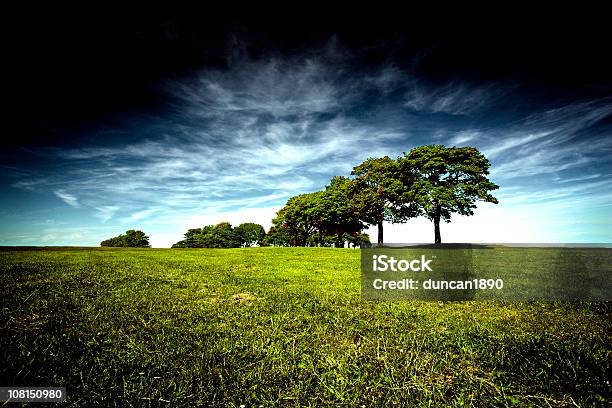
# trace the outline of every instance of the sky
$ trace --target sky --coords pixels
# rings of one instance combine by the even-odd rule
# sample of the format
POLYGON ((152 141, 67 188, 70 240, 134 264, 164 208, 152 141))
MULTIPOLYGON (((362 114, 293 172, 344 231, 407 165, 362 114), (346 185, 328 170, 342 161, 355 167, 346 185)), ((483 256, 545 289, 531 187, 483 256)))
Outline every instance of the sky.
MULTIPOLYGON (((537 17, 532 21, 426 20, 413 17, 408 21, 375 13, 354 19, 332 16, 276 18, 232 13, 217 15, 205 10, 164 10, 147 14, 102 12, 71 18, 57 10, 15 15, 11 27, 8 89, 4 97, 11 102, 0 158, 0 245, 93 245, 132 228, 147 232, 154 247, 170 247, 188 229, 221 222, 258 222, 268 229, 276 211, 292 196, 324 189, 333 175, 349 175, 353 167, 370 157, 398 157, 417 145, 476 146, 491 162, 490 179, 501 187, 494 193, 500 204, 479 204, 474 217, 455 217, 441 228, 443 242, 612 242, 612 84, 603 22, 592 18, 587 29, 576 29, 580 15, 546 26, 537 17)), ((386 225, 386 242, 433 242, 433 225, 421 217, 400 225, 386 225)), ((371 240, 376 241, 376 228, 369 229, 371 240)))

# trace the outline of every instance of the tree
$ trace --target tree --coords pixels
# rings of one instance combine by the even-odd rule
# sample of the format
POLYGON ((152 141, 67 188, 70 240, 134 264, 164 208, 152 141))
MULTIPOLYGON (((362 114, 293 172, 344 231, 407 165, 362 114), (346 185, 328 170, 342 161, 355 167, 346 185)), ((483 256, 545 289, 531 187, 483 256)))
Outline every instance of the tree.
POLYGON ((321 203, 323 192, 314 192, 314 193, 298 195, 290 198, 282 209, 277 212, 277 216, 273 220, 273 228, 276 230, 283 229, 283 233, 288 234, 290 246, 305 246, 309 243, 309 238, 321 228, 322 219, 320 214, 322 210, 321 203))
MULTIPOLYGON (((351 200, 351 183, 348 178, 339 176, 334 176, 321 196, 316 213, 320 218, 319 227, 319 236, 335 236, 333 241, 336 247, 342 247, 347 240, 348 236, 361 233, 364 226, 360 220, 358 212, 356 207, 351 200)), ((322 239, 319 244, 323 244, 322 239)))
POLYGON ((102 241, 100 245, 104 247, 150 247, 149 241, 149 237, 143 232, 139 230, 129 230, 124 234, 102 241))
POLYGON ((288 239, 288 246, 329 246, 334 245, 338 247, 344 246, 348 236, 360 234, 364 226, 360 220, 356 209, 351 203, 351 187, 350 180, 344 177, 334 177, 324 191, 320 191, 308 194, 303 194, 290 198, 285 206, 278 211, 269 234, 271 236, 268 243, 279 242, 288 239))
POLYGON ((291 234, 288 228, 285 225, 281 224, 280 225, 272 226, 265 237, 262 245, 285 246, 291 246, 291 234))
POLYGON ((398 160, 401 177, 409 187, 402 194, 401 201, 418 203, 421 212, 434 223, 435 244, 441 243, 440 220, 450 222, 452 213, 457 213, 461 215, 472 215, 478 200, 495 204, 499 201, 488 192, 499 187, 488 179, 490 163, 483 154, 473 147, 447 147, 440 145, 428 145, 414 148, 398 160))
POLYGON ((351 183, 351 201, 359 216, 360 220, 368 224, 378 226, 378 245, 382 246, 384 242, 383 222, 399 223, 418 214, 417 206, 408 200, 407 192, 410 188, 410 181, 406 176, 402 182, 398 162, 386 156, 381 158, 370 158, 352 169, 351 175, 355 176, 351 183))
POLYGON ((223 222, 216 225, 209 225, 202 228, 189 229, 184 235, 184 239, 176 243, 171 247, 176 248, 232 248, 241 246, 241 242, 231 224, 226 222, 223 222))
POLYGON ((266 235, 265 229, 261 225, 254 223, 242 223, 235 228, 235 232, 237 236, 240 241, 242 246, 248 247, 256 245, 261 245, 266 235))
POLYGON ((232 226, 229 222, 221 222, 215 226, 210 237, 211 241, 209 247, 216 248, 231 248, 240 247, 241 243, 239 238, 232 226))
POLYGON ((351 244, 357 247, 363 248, 367 248, 371 247, 371 243, 370 240, 369 235, 365 233, 357 232, 358 233, 350 234, 345 234, 345 240, 349 242, 351 244))

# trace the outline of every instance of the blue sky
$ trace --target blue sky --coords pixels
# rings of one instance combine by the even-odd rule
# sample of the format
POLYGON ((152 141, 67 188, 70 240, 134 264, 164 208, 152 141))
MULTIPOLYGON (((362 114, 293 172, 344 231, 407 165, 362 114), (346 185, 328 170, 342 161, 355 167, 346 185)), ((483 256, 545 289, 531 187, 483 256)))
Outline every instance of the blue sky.
MULTIPOLYGON (((79 134, 69 142, 18 146, 1 157, 0 245, 98 245, 101 240, 133 228, 145 230, 155 247, 168 247, 181 238, 186 229, 212 223, 257 221, 267 228, 276 211, 293 195, 322 189, 333 175, 349 175, 351 168, 367 158, 385 155, 396 157, 418 145, 477 146, 491 161, 491 179, 501 187, 495 194, 501 203, 481 205, 472 218, 459 217, 441 228, 444 242, 612 242, 611 96, 580 97, 546 93, 515 78, 476 80, 459 76, 432 80, 409 66, 389 60, 357 68, 354 54, 332 38, 325 46, 286 55, 272 52, 256 56, 233 53, 225 67, 204 67, 158 81, 156 91, 164 97, 163 108, 123 113, 93 126, 70 129, 71 135, 79 134)), ((387 226, 386 240, 396 242, 432 242, 434 229, 427 220, 417 219, 400 226, 387 226)), ((372 241, 376 239, 375 229, 370 230, 372 241)))

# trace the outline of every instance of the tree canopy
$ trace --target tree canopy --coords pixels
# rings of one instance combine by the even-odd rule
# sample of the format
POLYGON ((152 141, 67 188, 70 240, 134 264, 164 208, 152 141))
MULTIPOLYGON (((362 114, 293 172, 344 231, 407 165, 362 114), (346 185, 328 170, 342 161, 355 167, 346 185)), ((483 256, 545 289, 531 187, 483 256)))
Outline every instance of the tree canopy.
POLYGON ((261 245, 266 235, 265 229, 261 225, 254 223, 243 223, 237 226, 234 231, 235 231, 237 237, 241 243, 241 246, 248 247, 252 246, 261 245))
POLYGON ((308 194, 303 194, 290 198, 284 207, 278 211, 276 216, 273 220, 273 227, 276 231, 281 230, 289 237, 289 246, 306 246, 313 235, 320 230, 323 221, 321 199, 324 192, 316 192, 308 194))
POLYGON ((149 241, 149 237, 143 232, 139 230, 129 230, 124 234, 110 238, 101 242, 101 247, 150 247, 149 241))
POLYGON ((488 179, 490 163, 482 153, 473 147, 447 147, 440 145, 428 145, 414 148, 398 159, 399 168, 402 175, 408 175, 410 187, 402 195, 404 201, 417 203, 422 214, 434 222, 434 235, 435 243, 441 243, 440 220, 450 222, 452 213, 457 213, 461 215, 472 215, 478 201, 498 203, 497 199, 489 193, 499 187, 488 179))
POLYGON ((347 178, 338 176, 333 178, 325 190, 308 194, 304 194, 290 198, 285 206, 278 211, 269 234, 268 242, 273 245, 302 246, 344 246, 345 241, 358 246, 369 244, 369 237, 361 232, 365 226, 361 221, 351 198, 351 181, 347 178))
POLYGON ((410 174, 402 175, 397 161, 385 156, 381 158, 370 158, 354 168, 350 174, 356 177, 351 181, 351 199, 354 210, 360 220, 368 224, 378 226, 378 244, 383 245, 384 239, 383 222, 399 223, 417 215, 417 208, 411 201, 407 200, 407 192, 410 188, 411 179, 410 174))
POLYGON ((250 246, 262 244, 265 237, 265 230, 261 225, 253 223, 248 223, 242 224, 235 228, 228 222, 222 222, 215 225, 209 225, 202 228, 189 229, 184 235, 184 239, 174 244, 172 248, 235 248, 243 246, 250 246))
POLYGON ((452 213, 463 215, 473 215, 477 200, 496 204, 498 200, 489 193, 499 187, 488 179, 490 163, 483 154, 473 147, 446 147, 439 144, 416 147, 395 160, 387 156, 368 159, 353 168, 350 178, 338 176, 332 178, 325 190, 291 197, 274 219, 269 240, 284 245, 298 246, 313 245, 323 246, 328 245, 342 246, 347 241, 356 245, 367 245, 362 230, 368 225, 375 225, 378 229, 378 245, 384 245, 383 226, 384 222, 399 223, 422 214, 434 222, 434 238, 436 243, 441 243, 440 220, 450 222, 452 213))

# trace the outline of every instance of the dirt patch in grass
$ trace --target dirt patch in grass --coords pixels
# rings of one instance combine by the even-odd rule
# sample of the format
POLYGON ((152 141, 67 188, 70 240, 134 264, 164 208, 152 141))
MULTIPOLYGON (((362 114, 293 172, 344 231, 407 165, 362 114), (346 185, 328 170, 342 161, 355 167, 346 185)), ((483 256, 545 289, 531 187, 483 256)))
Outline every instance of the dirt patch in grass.
POLYGON ((233 303, 240 304, 251 304, 261 299, 252 294, 248 292, 241 292, 230 296, 229 300, 233 303))

